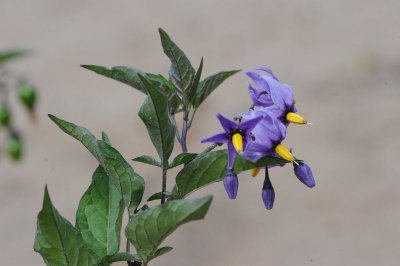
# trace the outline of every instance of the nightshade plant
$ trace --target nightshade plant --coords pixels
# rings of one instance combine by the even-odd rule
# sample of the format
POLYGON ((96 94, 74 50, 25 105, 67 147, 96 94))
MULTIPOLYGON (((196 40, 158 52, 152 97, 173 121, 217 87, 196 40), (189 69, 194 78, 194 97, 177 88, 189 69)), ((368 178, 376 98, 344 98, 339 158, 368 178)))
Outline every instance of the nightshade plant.
MULTIPOLYGON (((295 113, 291 88, 280 91, 282 84, 278 83, 269 85, 267 75, 258 77, 267 80, 263 87, 256 82, 257 89, 251 89, 254 104, 248 112, 239 116, 235 122, 217 115, 225 131, 204 140, 213 144, 200 153, 190 153, 186 144, 187 134, 192 124, 196 112, 205 99, 227 78, 238 72, 238 70, 226 71, 201 79, 203 59, 196 71, 184 53, 170 38, 167 33, 160 29, 161 42, 165 53, 171 61, 168 79, 162 75, 149 73, 134 68, 119 66, 110 69, 95 65, 83 65, 82 67, 124 83, 144 93, 146 97, 139 111, 139 116, 147 128, 149 136, 158 154, 158 159, 145 154, 132 160, 160 168, 162 180, 161 191, 155 193, 143 203, 142 198, 145 187, 145 179, 139 175, 112 145, 110 140, 104 131, 99 139, 87 129, 51 115, 50 119, 65 132, 82 143, 97 160, 99 164, 93 175, 91 184, 82 197, 79 204, 74 225, 61 216, 52 203, 47 187, 44 194, 43 207, 38 216, 37 227, 34 250, 40 253, 47 265, 109 265, 117 261, 127 261, 128 265, 147 265, 151 260, 172 250, 170 246, 160 247, 164 239, 182 224, 204 218, 212 201, 212 196, 199 199, 187 199, 189 194, 212 183, 223 180, 229 197, 235 199, 238 187, 238 173, 252 169, 253 175, 260 168, 265 169, 266 176, 262 192, 262 198, 268 210, 272 207, 275 195, 268 174, 268 167, 285 164, 291 161, 295 166, 295 174, 302 182, 311 187, 315 184, 310 168, 304 162, 297 159, 281 143, 286 135, 286 122, 290 121, 288 113, 295 113), (123 228, 128 242, 123 252, 120 247, 122 224, 122 216, 126 210, 129 217, 128 224, 123 228), (176 176, 173 188, 167 190, 166 183, 168 169, 182 167, 176 176), (171 161, 175 138, 183 151, 171 161), (282 108, 286 116, 276 116, 272 108, 282 108), (178 131, 176 116, 182 114, 182 129, 178 131), (227 143, 228 149, 213 151, 217 146, 227 143), (160 199, 160 204, 153 205, 148 202, 160 199), (266 104, 257 104, 259 100, 265 100, 266 104), (135 252, 131 254, 131 245, 135 247, 135 252)), ((273 77, 272 71, 267 73, 273 77)))
POLYGON ((21 74, 8 68, 7 65, 10 61, 17 59, 25 55, 25 52, 17 50, 11 50, 7 51, 0 51, 0 130, 6 130, 6 139, 2 148, 0 145, 0 155, 3 151, 8 154, 8 157, 14 161, 20 160, 23 154, 23 149, 21 132, 16 127, 14 122, 13 109, 10 100, 10 92, 14 90, 24 108, 28 110, 29 117, 33 118, 37 100, 37 92, 35 87, 21 74))

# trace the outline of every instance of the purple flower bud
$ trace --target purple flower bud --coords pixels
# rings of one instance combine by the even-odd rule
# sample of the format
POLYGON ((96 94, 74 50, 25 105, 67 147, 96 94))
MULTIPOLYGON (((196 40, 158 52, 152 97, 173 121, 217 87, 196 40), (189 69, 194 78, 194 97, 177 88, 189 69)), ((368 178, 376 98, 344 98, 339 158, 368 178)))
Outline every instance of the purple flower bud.
POLYGON ((235 172, 231 170, 228 170, 223 180, 224 186, 227 193, 230 199, 235 199, 237 195, 238 185, 238 178, 235 172))
POLYGON ((296 176, 302 183, 311 188, 315 186, 315 181, 314 177, 310 168, 307 164, 298 161, 299 165, 294 164, 294 171, 296 176))
POLYGON ((274 201, 275 197, 275 193, 273 187, 268 187, 270 188, 264 188, 262 191, 262 199, 266 208, 267 209, 269 210, 273 208, 274 201))

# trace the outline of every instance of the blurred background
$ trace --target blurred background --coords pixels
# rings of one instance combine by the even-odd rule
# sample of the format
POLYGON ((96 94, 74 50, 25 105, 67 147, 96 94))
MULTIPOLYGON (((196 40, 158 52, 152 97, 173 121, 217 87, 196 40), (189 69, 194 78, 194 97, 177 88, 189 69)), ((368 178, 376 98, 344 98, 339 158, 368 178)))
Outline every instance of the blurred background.
MULTIPOLYGON (((119 65, 134 66, 149 72, 167 74, 170 62, 162 52, 157 29, 163 27, 192 61, 195 69, 204 55, 204 77, 222 70, 238 69, 249 70, 256 66, 269 66, 280 79, 293 87, 299 112, 315 125, 311 126, 290 126, 285 144, 295 149, 295 155, 307 161, 312 167, 318 185, 310 190, 297 180, 290 165, 272 170, 270 174, 276 191, 276 199, 273 211, 265 210, 261 198, 262 177, 251 178, 249 173, 240 174, 238 198, 233 201, 228 199, 221 182, 190 195, 195 198, 210 194, 216 196, 205 220, 184 225, 163 243, 174 247, 173 251, 149 264, 156 265, 400 265, 400 179, 397 153, 400 149, 399 135, 400 63, 400 1, 343 0, 333 1, 302 0, 296 1, 212 1, 153 1, 52 1, 48 0, 26 1, 1 0, 0 5, 0 50, 19 48, 31 50, 30 56, 10 64, 10 68, 25 73, 40 91, 36 123, 30 122, 23 109, 16 110, 16 121, 24 136, 26 152, 22 163, 15 164, 2 157, 0 163, 0 254, 2 265, 44 265, 41 256, 33 251, 37 212, 41 209, 44 187, 47 183, 54 205, 73 224, 79 199, 89 184, 97 162, 82 145, 59 130, 46 116, 50 113, 88 128, 99 137, 102 130, 108 133, 115 147, 128 159, 144 154, 157 155, 137 114, 145 95, 125 85, 81 68, 80 64, 119 65)), ((215 115, 218 111, 231 118, 251 105, 247 92, 248 79, 242 72, 229 79, 207 99, 198 112, 189 135, 189 151, 198 152, 206 147, 198 141, 221 130, 215 115)), ((161 188, 160 173, 150 166, 132 163, 135 170, 145 177, 147 182, 145 198, 161 188)), ((169 174, 171 188, 176 171, 169 174)), ((176 144, 175 154, 181 151, 176 144)))

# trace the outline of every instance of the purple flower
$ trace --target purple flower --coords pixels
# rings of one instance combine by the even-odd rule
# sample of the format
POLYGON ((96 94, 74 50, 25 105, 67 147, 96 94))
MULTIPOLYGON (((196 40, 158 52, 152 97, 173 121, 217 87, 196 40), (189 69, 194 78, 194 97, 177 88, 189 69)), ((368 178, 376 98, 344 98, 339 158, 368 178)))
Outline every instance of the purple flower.
POLYGON ((246 73, 253 81, 255 85, 254 87, 249 83, 249 93, 255 106, 267 107, 275 116, 279 120, 286 126, 288 126, 289 122, 300 124, 306 124, 307 122, 304 118, 297 114, 296 115, 297 110, 295 104, 292 88, 287 84, 281 83, 268 67, 260 67, 255 69, 264 71, 268 74, 260 74, 256 72, 248 72, 246 73))
POLYGON ((275 192, 269 177, 268 170, 266 167, 265 174, 265 178, 262 190, 262 199, 265 206, 268 210, 273 208, 273 206, 275 198, 275 192))
POLYGON ((223 180, 224 186, 229 198, 231 199, 235 199, 237 195, 238 187, 238 178, 236 174, 233 170, 228 169, 228 170, 223 180))
POLYGON ((287 160, 291 161, 294 160, 290 156, 286 156, 281 152, 280 148, 286 149, 285 153, 291 154, 284 146, 280 144, 286 136, 286 127, 279 121, 275 117, 267 108, 260 108, 256 110, 251 110, 250 112, 242 114, 242 116, 245 120, 249 119, 253 119, 255 117, 263 117, 254 128, 252 132, 254 139, 249 143, 244 151, 241 155, 244 159, 256 162, 260 159, 265 156, 273 156, 277 157, 278 155, 287 160))
POLYGON ((311 188, 315 186, 315 180, 312 172, 311 169, 308 165, 301 161, 295 161, 299 164, 294 164, 294 171, 296 176, 302 183, 311 188))
POLYGON ((220 114, 216 115, 225 131, 214 135, 208 138, 201 140, 201 143, 208 142, 212 142, 221 144, 224 143, 228 143, 228 169, 232 169, 237 153, 241 152, 245 149, 252 139, 251 131, 258 123, 262 118, 254 116, 253 118, 239 124, 226 118, 220 114))

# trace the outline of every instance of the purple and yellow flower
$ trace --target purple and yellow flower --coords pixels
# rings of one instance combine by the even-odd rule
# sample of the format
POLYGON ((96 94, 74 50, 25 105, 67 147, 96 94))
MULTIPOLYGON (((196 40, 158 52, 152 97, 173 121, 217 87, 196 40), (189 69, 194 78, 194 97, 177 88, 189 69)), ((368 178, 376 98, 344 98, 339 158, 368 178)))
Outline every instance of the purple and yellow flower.
POLYGON ((256 162, 264 156, 273 156, 277 157, 278 155, 285 160, 292 162, 294 161, 294 157, 290 151, 283 145, 280 143, 286 138, 286 127, 279 121, 275 117, 267 108, 258 108, 260 109, 250 111, 250 112, 241 114, 243 119, 251 121, 255 117, 260 117, 262 118, 257 124, 252 131, 253 138, 241 155, 244 159, 256 162))
POLYGON ((255 85, 254 87, 249 83, 249 93, 255 106, 267 107, 276 117, 278 119, 287 126, 289 122, 297 124, 307 124, 307 121, 301 116, 297 114, 297 110, 295 106, 295 102, 292 88, 287 84, 281 83, 269 68, 264 67, 255 68, 265 72, 268 74, 260 74, 256 72, 248 72, 246 73, 253 81, 255 85))
POLYGON ((253 117, 253 118, 241 123, 237 123, 226 118, 220 114, 216 115, 225 131, 214 135, 208 138, 201 140, 201 143, 208 142, 212 142, 220 144, 227 143, 228 149, 228 169, 233 169, 233 165, 237 154, 242 152, 252 140, 252 136, 251 131, 255 128, 262 117, 253 117))

